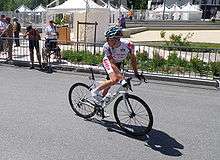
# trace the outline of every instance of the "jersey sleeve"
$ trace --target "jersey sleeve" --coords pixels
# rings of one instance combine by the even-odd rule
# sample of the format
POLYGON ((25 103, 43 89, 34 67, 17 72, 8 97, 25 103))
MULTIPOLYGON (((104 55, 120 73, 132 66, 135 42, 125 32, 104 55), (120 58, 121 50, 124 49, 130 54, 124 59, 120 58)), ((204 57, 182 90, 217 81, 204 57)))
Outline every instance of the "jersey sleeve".
POLYGON ((130 51, 130 53, 134 52, 134 48, 135 48, 133 43, 129 41, 127 45, 127 46, 130 51))
POLYGON ((110 50, 110 48, 106 42, 103 47, 103 52, 105 57, 106 56, 107 57, 111 55, 110 50))
POLYGON ((130 41, 126 39, 123 39, 122 37, 121 42, 125 44, 128 49, 129 49, 130 53, 134 52, 135 48, 134 44, 130 41))

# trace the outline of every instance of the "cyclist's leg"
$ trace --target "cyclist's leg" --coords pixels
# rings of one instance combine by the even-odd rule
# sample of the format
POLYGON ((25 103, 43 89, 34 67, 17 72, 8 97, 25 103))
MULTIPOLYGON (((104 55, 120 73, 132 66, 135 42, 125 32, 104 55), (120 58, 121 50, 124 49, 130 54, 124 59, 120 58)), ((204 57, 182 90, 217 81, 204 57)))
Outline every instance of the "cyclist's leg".
MULTIPOLYGON (((105 96, 108 92, 110 88, 109 86, 108 88, 104 89, 102 93, 103 96, 105 96)), ((110 78, 108 74, 107 74, 106 79, 106 80, 110 80, 110 78)), ((105 72, 107 73, 107 71, 105 72)))
MULTIPOLYGON (((112 87, 105 87, 107 88, 103 89, 103 92, 102 93, 104 97, 108 92, 108 90, 112 87)), ((120 73, 121 64, 122 63, 117 63, 116 66, 118 69, 120 73)), ((107 80, 111 80, 110 77, 110 76, 107 71, 105 68, 105 70, 107 74, 106 80, 107 78, 107 80)))
MULTIPOLYGON (((118 70, 117 66, 113 65, 109 66, 111 67, 111 72, 108 73, 110 78, 110 79, 103 82, 103 83, 96 89, 100 91, 106 89, 107 89, 114 85, 119 81, 123 79, 123 75, 121 74, 119 68, 118 70)), ((108 71, 110 69, 107 69, 107 73, 108 71)))

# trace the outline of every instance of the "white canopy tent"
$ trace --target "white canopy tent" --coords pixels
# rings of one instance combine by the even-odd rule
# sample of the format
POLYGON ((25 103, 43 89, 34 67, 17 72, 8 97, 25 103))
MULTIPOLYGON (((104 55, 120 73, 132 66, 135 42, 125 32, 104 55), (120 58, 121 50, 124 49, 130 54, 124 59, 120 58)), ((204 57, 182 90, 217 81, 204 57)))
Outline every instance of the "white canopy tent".
POLYGON ((202 11, 200 9, 198 5, 193 5, 189 3, 185 4, 187 5, 181 6, 181 7, 176 4, 173 4, 169 9, 166 5, 165 8, 165 13, 164 10, 164 3, 163 5, 159 5, 156 9, 147 12, 147 16, 149 20, 160 20, 164 17, 161 15, 165 14, 164 15, 166 19, 179 20, 201 20, 202 15, 202 11))
POLYGON ((166 20, 169 16, 170 9, 169 9, 166 5, 164 9, 164 4, 161 5, 158 6, 158 7, 151 11, 152 10, 147 11, 145 17, 146 15, 147 19, 151 20, 162 19, 163 17, 163 11, 164 13, 165 18, 166 20))
POLYGON ((119 18, 119 13, 120 15, 119 9, 115 8, 110 4, 105 3, 104 9, 105 8, 107 8, 110 12, 110 16, 109 21, 110 23, 114 23, 117 22, 117 18, 119 18))
MULTIPOLYGON (((73 28, 71 38, 72 40, 76 40, 77 30, 77 21, 95 23, 93 22, 98 22, 97 28, 97 32, 96 39, 99 43, 99 41, 104 41, 104 33, 107 29, 109 25, 109 19, 110 13, 108 8, 105 8, 97 4, 91 0, 67 0, 67 1, 60 5, 51 8, 47 8, 47 17, 54 14, 64 13, 68 13, 73 14, 73 28)), ((88 42, 93 42, 94 37, 93 32, 94 34, 94 26, 87 26, 86 28, 82 25, 80 26, 79 35, 79 39, 82 40, 86 36, 82 35, 86 33, 87 41, 88 42)))
POLYGON ((165 12, 171 11, 170 10, 166 5, 164 9, 164 3, 163 5, 159 5, 158 7, 153 10, 154 11, 159 12, 164 11, 165 8, 165 12))
POLYGON ((189 2, 185 5, 183 5, 180 11, 181 11, 181 20, 200 20, 202 16, 202 12, 199 7, 198 5, 193 5, 189 2))
POLYGON ((114 8, 111 4, 107 5, 109 4, 105 4, 104 8, 106 8, 110 9, 110 11, 116 12, 120 10, 116 8, 114 8))
POLYGON ((122 14, 126 15, 128 11, 128 9, 126 9, 122 4, 119 9, 119 10, 121 13, 122 14))
POLYGON ((35 24, 43 26, 41 25, 45 24, 43 23, 46 22, 46 8, 40 4, 40 5, 33 9, 32 11, 33 17, 34 15, 34 20, 35 24))
POLYGON ((38 6, 34 9, 33 8, 33 12, 46 12, 46 8, 41 5, 43 4, 41 4, 38 6))
POLYGON ((198 5, 192 5, 189 3, 185 4, 187 5, 182 6, 181 12, 182 11, 201 11, 198 5))
POLYGON ((21 13, 26 12, 27 13, 28 12, 32 12, 32 10, 27 7, 28 6, 22 5, 15 10, 21 13))
POLYGON ((170 19, 176 20, 180 20, 181 18, 181 9, 177 4, 173 4, 171 8, 170 9, 171 15, 172 13, 172 18, 170 19))
POLYGON ((27 7, 28 6, 22 5, 15 10, 15 11, 17 14, 16 13, 16 17, 20 22, 22 27, 23 26, 27 26, 31 24, 33 25, 33 21, 34 21, 32 13, 32 10, 27 7))
POLYGON ((72 12, 74 10, 85 10, 86 8, 91 9, 101 9, 105 8, 97 4, 91 0, 68 0, 66 1, 62 4, 51 8, 47 8, 48 13, 57 13, 72 12), (88 5, 87 3, 88 1, 88 5))
POLYGON ((180 12, 181 10, 181 8, 177 5, 175 4, 174 3, 170 9, 171 12, 180 12))

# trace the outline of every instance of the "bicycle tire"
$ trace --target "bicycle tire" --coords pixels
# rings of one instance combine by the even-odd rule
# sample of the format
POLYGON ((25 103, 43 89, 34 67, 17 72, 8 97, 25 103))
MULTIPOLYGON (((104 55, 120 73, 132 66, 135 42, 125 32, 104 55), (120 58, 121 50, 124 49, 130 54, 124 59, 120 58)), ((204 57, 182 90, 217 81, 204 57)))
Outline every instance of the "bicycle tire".
POLYGON ((83 83, 76 83, 72 85, 69 91, 68 96, 70 105, 73 110, 79 117, 86 118, 90 118, 96 114, 96 106, 91 103, 92 99, 90 91, 90 87, 87 85, 83 83), (77 96, 79 97, 76 97, 77 96))
POLYGON ((135 114, 132 114, 130 108, 129 111, 125 107, 126 107, 125 104, 126 103, 123 98, 123 96, 121 96, 115 101, 114 108, 114 114, 116 121, 123 131, 124 131, 128 134, 135 136, 141 136, 145 135, 152 129, 153 123, 153 115, 149 107, 142 99, 137 96, 129 94, 126 94, 125 96, 127 101, 130 105, 134 111, 135 114), (143 111, 147 113, 146 115, 143 114, 141 114, 145 116, 145 118, 141 118, 139 121, 140 115, 136 115, 139 113, 143 113, 139 111, 143 111), (129 122, 127 121, 132 122, 132 118, 134 120, 135 124, 135 125, 130 123, 128 124, 125 123, 129 122), (126 113, 125 115, 120 114, 118 110, 122 109, 123 114, 126 113), (146 124, 141 121, 144 120, 148 120, 148 122, 146 124), (139 106, 138 108, 134 108, 137 107, 133 105, 135 101, 135 105, 139 104, 139 106), (137 122, 141 122, 140 124, 142 125, 138 126, 137 127, 137 122), (124 122, 123 122, 125 119, 127 115, 128 120, 127 120, 124 122), (121 101, 124 106, 124 109, 123 106, 121 109, 121 101), (122 118, 122 116, 125 116, 125 118, 122 118))

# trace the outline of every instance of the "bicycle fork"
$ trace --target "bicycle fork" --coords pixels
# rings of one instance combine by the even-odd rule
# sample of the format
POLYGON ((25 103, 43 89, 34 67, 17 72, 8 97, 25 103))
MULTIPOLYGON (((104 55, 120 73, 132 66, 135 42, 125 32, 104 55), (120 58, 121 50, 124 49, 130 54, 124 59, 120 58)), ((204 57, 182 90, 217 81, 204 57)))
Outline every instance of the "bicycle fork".
POLYGON ((129 117, 131 118, 135 117, 136 114, 135 113, 128 98, 128 93, 124 93, 123 95, 123 99, 128 112, 129 112, 129 117))

